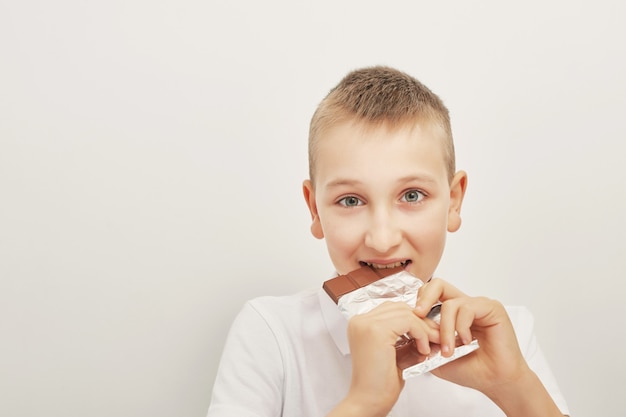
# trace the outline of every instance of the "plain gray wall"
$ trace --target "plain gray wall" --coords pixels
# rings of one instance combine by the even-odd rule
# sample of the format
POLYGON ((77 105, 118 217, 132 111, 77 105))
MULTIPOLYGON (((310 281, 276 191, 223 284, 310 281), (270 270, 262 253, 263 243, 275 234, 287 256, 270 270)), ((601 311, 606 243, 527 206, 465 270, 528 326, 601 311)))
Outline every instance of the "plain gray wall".
POLYGON ((309 235, 309 217, 299 188, 306 175, 306 141, 309 118, 322 97, 349 69, 383 63, 411 73, 439 94, 451 110, 459 167, 470 173, 462 230, 451 236, 438 274, 469 292, 529 306, 538 319, 536 332, 575 416, 623 416, 626 412, 624 351, 625 199, 626 3, 619 1, 432 2, 409 1, 109 1, 0 1, 0 416, 179 416, 204 417, 228 325, 245 300, 258 295, 285 294, 320 285, 332 271, 323 243, 309 235))

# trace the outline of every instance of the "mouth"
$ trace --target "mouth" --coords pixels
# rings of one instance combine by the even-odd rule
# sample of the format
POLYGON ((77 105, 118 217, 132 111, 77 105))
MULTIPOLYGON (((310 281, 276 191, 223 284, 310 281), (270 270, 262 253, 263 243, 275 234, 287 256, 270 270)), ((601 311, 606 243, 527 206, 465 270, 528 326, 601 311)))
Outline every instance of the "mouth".
POLYGON ((377 269, 390 269, 395 268, 401 266, 404 268, 408 267, 412 262, 411 260, 407 259, 407 260, 388 263, 379 263, 371 262, 359 261, 360 266, 368 266, 377 269))

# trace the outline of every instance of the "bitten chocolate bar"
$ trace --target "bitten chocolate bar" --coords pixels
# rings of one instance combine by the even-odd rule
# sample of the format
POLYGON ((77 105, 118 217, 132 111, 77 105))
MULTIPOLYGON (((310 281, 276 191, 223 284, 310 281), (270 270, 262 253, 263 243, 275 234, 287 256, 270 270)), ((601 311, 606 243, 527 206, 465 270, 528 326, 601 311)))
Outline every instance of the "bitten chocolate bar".
MULTIPOLYGON (((386 301, 404 302, 411 306, 415 306, 418 290, 424 284, 421 280, 404 270, 403 266, 387 269, 378 269, 366 266, 323 282, 323 289, 338 306, 342 314, 347 318, 367 312, 386 301)), ((463 345, 459 342, 452 356, 446 358, 442 356, 438 345, 431 344, 431 355, 420 354, 417 349, 415 340, 408 335, 402 335, 396 343, 396 362, 402 373, 404 379, 425 373, 457 358, 465 355, 478 348, 478 344, 475 340, 467 345, 463 345)), ((440 304, 436 304, 427 317, 439 323, 440 304)))
MULTIPOLYGON (((371 284, 382 279, 404 271, 402 266, 394 268, 382 269, 373 268, 368 266, 364 266, 358 269, 331 279, 324 282, 323 288, 335 303, 339 305, 341 297, 358 289, 366 287, 371 284)), ((426 359, 428 357, 421 354, 417 351, 415 340, 407 336, 402 336, 396 344, 396 361, 400 369, 405 369, 426 359)), ((418 282, 418 287, 423 285, 417 278, 413 278, 418 282)))
POLYGON ((402 266, 386 269, 378 269, 366 266, 362 267, 347 274, 339 276, 324 282, 323 288, 333 301, 337 304, 340 297, 359 288, 361 288, 381 279, 399 272, 403 270, 402 266))

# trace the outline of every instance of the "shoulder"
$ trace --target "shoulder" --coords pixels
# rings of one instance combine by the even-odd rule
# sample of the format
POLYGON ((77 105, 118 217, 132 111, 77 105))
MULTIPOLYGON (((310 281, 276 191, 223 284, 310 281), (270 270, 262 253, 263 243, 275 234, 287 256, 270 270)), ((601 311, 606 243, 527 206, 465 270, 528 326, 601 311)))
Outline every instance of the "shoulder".
POLYGON ((300 358, 304 356, 297 353, 303 350, 300 334, 302 326, 298 324, 300 319, 306 312, 307 306, 317 299, 316 291, 305 291, 291 296, 267 296, 251 299, 244 304, 231 326, 221 358, 213 389, 213 394, 209 410, 209 416, 256 415, 279 415, 286 399, 285 394, 291 387, 294 373, 302 368, 300 358))
POLYGON ((559 388, 555 378, 545 357, 540 347, 535 334, 535 320, 534 316, 529 309, 523 306, 507 306, 506 308, 516 333, 519 345, 526 360, 529 365, 538 376, 564 415, 570 414, 565 400, 559 388))
POLYGON ((504 306, 515 328, 516 327, 534 327, 534 316, 528 308, 524 306, 504 306))
POLYGON ((289 351, 300 344, 302 330, 302 318, 307 316, 307 305, 312 304, 310 300, 317 300, 316 291, 305 291, 297 294, 286 296, 264 296, 249 300, 244 304, 231 325, 224 350, 230 352, 236 352, 236 358, 249 357, 251 363, 257 362, 261 358, 273 358, 272 363, 276 365, 286 356, 289 351), (250 340, 254 340, 254 349, 251 349, 250 340))
POLYGON ((247 301, 242 308, 237 317, 236 321, 243 321, 249 323, 255 321, 266 326, 271 329, 278 328, 292 328, 303 320, 315 315, 314 313, 319 312, 318 290, 310 289, 295 294, 282 296, 261 296, 247 301))

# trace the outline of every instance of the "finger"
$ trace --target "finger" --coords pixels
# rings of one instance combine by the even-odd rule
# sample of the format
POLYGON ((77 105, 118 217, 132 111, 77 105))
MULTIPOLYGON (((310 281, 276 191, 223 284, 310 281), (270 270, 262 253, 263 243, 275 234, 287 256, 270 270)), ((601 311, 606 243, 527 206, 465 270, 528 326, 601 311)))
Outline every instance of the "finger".
POLYGON ((434 330, 438 332, 440 327, 438 321, 435 321, 432 319, 427 315, 426 317, 422 319, 420 318, 427 326, 434 330))
POLYGON ((469 344, 472 340, 472 336, 471 327, 476 317, 475 312, 471 307, 474 302, 473 298, 468 300, 470 301, 466 304, 462 304, 458 309, 456 317, 456 321, 455 328, 459 338, 463 344, 469 344))
POLYGON ((451 353, 456 346, 458 338, 464 345, 469 343, 473 340, 472 329, 473 326, 487 327, 498 323, 487 318, 487 317, 494 307, 493 301, 483 297, 463 298, 449 300, 443 303, 441 309, 440 329, 442 348, 442 353, 446 356, 451 353))
POLYGON ((440 338, 438 329, 430 327, 430 326, 419 319, 418 317, 414 316, 415 318, 414 326, 406 333, 415 340, 417 349, 419 353, 426 355, 430 354, 431 350, 431 343, 439 344, 440 338))
POLYGON ((369 312, 352 318, 353 325, 360 327, 366 332, 382 332, 387 333, 386 339, 390 342, 395 342, 395 338, 408 334, 413 338, 417 340, 439 340, 439 330, 438 325, 431 320, 418 317, 407 303, 387 302, 378 306, 369 312))
POLYGON ((440 301, 444 301, 455 298, 466 297, 464 293, 444 280, 438 278, 434 278, 426 284, 419 288, 416 305, 414 311, 420 317, 424 318, 428 313, 431 307, 436 303, 440 301))
POLYGON ((441 307, 440 328, 440 337, 441 353, 446 357, 451 356, 456 344, 456 337, 455 333, 458 310, 458 305, 452 300, 443 303, 441 307))

